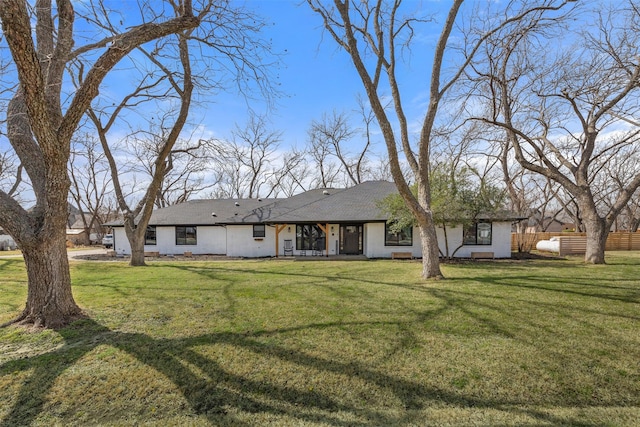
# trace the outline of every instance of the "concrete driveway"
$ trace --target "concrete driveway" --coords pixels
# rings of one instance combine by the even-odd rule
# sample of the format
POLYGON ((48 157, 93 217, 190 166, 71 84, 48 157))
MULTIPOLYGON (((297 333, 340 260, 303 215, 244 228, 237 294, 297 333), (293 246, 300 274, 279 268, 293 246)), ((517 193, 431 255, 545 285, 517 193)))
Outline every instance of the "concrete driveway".
MULTIPOLYGON (((77 250, 68 250, 67 252, 69 260, 82 260, 79 257, 90 255, 96 255, 107 254, 108 249, 101 247, 94 248, 77 250)), ((22 254, 6 255, 1 255, 2 253, 0 251, 0 258, 22 258, 22 254)))
POLYGON ((81 260, 80 257, 90 255, 106 255, 109 250, 103 247, 96 247, 96 248, 76 250, 68 250, 67 252, 70 260, 81 260))

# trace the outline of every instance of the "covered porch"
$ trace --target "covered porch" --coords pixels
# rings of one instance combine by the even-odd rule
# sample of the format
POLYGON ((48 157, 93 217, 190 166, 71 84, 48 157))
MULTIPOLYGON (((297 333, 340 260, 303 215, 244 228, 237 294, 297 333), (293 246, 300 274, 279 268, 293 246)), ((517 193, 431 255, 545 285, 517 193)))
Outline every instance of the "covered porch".
POLYGON ((316 222, 283 223, 273 224, 275 231, 275 251, 276 257, 297 257, 306 258, 313 257, 350 256, 363 254, 364 224, 316 222))

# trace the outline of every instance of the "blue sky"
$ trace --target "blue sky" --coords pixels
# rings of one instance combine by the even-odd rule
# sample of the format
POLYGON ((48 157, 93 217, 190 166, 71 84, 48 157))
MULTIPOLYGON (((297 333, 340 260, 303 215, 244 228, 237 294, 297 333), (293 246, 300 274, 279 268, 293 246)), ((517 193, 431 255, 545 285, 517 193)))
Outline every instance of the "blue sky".
MULTIPOLYGON (((304 146, 307 140, 307 130, 313 120, 319 120, 325 112, 329 115, 332 111, 352 113, 354 126, 360 126, 359 118, 354 111, 357 107, 356 96, 363 93, 362 84, 347 54, 338 48, 334 40, 323 31, 321 18, 307 5, 306 0, 231 0, 254 11, 269 23, 263 34, 264 39, 272 39, 274 51, 282 54, 282 68, 275 70, 284 96, 277 100, 277 110, 268 112, 273 130, 282 131, 282 146, 304 146)), ((434 14, 435 22, 431 25, 422 25, 415 37, 411 56, 399 75, 407 116, 416 129, 426 109, 425 103, 433 49, 445 14, 450 6, 450 1, 426 0, 405 0, 403 7, 406 13, 434 14)), ((201 95, 206 102, 204 109, 194 108, 189 120, 203 128, 202 137, 229 138, 236 124, 243 126, 248 119, 247 101, 235 92, 201 95)), ((115 78, 115 84, 106 80, 99 96, 119 102, 120 75, 115 78)), ((265 113, 265 104, 256 100, 249 101, 258 113, 265 113)), ((78 35, 82 33, 82 20, 76 23, 78 35)), ((481 3, 472 0, 465 7, 470 8, 481 3)), ((128 18, 126 9, 120 8, 123 17, 128 18)))
MULTIPOLYGON (((233 0, 262 16, 270 24, 264 29, 263 38, 272 40, 274 51, 282 54, 282 68, 275 70, 284 96, 277 100, 276 110, 268 112, 273 130, 282 132, 281 150, 285 151, 292 146, 303 148, 307 141, 307 130, 313 120, 320 120, 324 113, 330 114, 334 110, 353 114, 352 123, 355 127, 360 127, 361 123, 355 110, 357 106, 356 96, 363 93, 362 84, 347 54, 339 49, 333 39, 323 32, 321 19, 303 0, 233 0)), ((211 95, 203 94, 205 108, 193 108, 189 121, 199 126, 202 132, 185 132, 184 137, 215 137, 223 139, 230 138, 236 123, 242 127, 250 117, 246 100, 233 91, 211 95)), ((404 76, 403 82, 411 87, 411 99, 405 100, 420 104, 420 96, 426 89, 429 70, 422 66, 424 58, 429 59, 432 54, 433 40, 421 33, 411 65, 412 69, 404 76)), ((128 90, 122 79, 132 79, 131 62, 123 61, 118 72, 114 72, 103 82, 97 102, 106 105, 117 105, 128 90)), ((137 15, 136 10, 127 11, 135 4, 119 3, 119 7, 114 10, 112 19, 125 21, 125 28, 137 15)), ((445 8, 449 6, 433 0, 406 0, 407 10, 427 8, 445 8)), ((78 39, 78 47, 93 41, 93 31, 86 31, 86 23, 81 19, 76 21, 75 28, 76 36, 90 39, 78 39)), ((136 114, 147 117, 155 112, 146 106, 129 117, 129 125, 135 128, 136 114)), ((129 129, 124 127, 112 132, 112 140, 117 141, 128 133, 129 129)), ((265 105, 259 101, 249 101, 258 113, 265 113, 265 105)), ((0 153, 9 148, 7 139, 0 137, 0 153)), ((384 146, 380 138, 373 148, 379 152, 384 152, 384 146)), ((67 83, 66 91, 73 94, 73 87, 67 83)))
MULTIPOLYGON (((269 112, 268 116, 273 130, 282 132, 282 149, 292 146, 301 148, 307 143, 307 130, 313 120, 320 120, 324 113, 330 114, 334 110, 353 114, 352 122, 355 127, 360 127, 361 123, 356 112, 358 94, 364 94, 361 82, 347 54, 340 49, 331 37, 323 32, 321 18, 307 5, 306 0, 232 0, 263 17, 265 22, 270 23, 262 34, 264 38, 273 40, 273 51, 282 54, 282 67, 274 72, 278 77, 283 94, 277 101, 275 110, 269 112)), ((205 108, 198 108, 195 104, 190 115, 190 122, 198 125, 203 132, 185 133, 185 137, 215 137, 223 139, 230 138, 236 123, 242 127, 249 118, 248 102, 235 91, 201 95, 205 108)), ((424 100, 430 69, 424 62, 430 60, 439 28, 438 23, 426 31, 434 30, 432 34, 419 34, 408 71, 402 77, 402 84, 410 88, 406 101, 408 111, 419 112, 408 118, 417 121, 425 110, 420 105, 424 100)), ((101 87, 98 101, 117 104, 128 91, 121 83, 123 78, 127 78, 130 64, 123 61, 120 72, 108 77, 101 87)), ((405 10, 436 11, 448 10, 449 3, 435 0, 406 0, 405 10)), ((134 19, 137 11, 128 12, 127 8, 134 5, 125 3, 128 7, 121 6, 112 18, 121 20, 134 19)), ((259 113, 265 113, 266 109, 264 103, 257 100, 249 100, 250 105, 259 113)), ((75 31, 78 36, 82 36, 84 21, 77 19, 75 31)), ((148 117, 153 111, 144 107, 138 114, 148 117)), ((114 140, 124 136, 129 130, 123 128, 122 133, 115 131, 114 140)), ((0 149, 4 151, 7 141, 0 138, 0 149)), ((79 40, 78 46, 94 40, 79 40)), ((377 148, 384 150, 381 140, 377 148)))
MULTIPOLYGON (((283 0, 254 1, 246 2, 247 7, 253 9, 267 21, 273 23, 263 35, 267 38, 272 38, 275 52, 286 52, 283 58, 283 67, 277 73, 285 96, 278 100, 277 110, 270 115, 273 129, 283 132, 283 146, 292 145, 302 147, 306 141, 306 133, 311 121, 320 119, 322 115, 334 111, 352 113, 354 126, 360 126, 358 118, 354 111, 357 107, 356 95, 364 93, 358 76, 346 53, 340 50, 328 34, 323 34, 321 18, 312 11, 306 2, 283 0)), ((215 97, 215 104, 211 106, 206 124, 219 137, 228 136, 235 122, 243 124, 247 117, 247 106, 243 100, 232 94, 222 94, 215 97)), ((420 102, 420 93, 424 93, 430 70, 418 70, 430 57, 434 41, 423 34, 423 42, 430 45, 413 56, 411 72, 404 75, 404 84, 415 87, 414 102, 420 102)), ((415 0, 407 3, 412 7, 424 6, 442 8, 437 2, 415 0)))
MULTIPOLYGON (((297 6, 295 2, 286 0, 248 1, 247 7, 256 9, 257 13, 273 24, 267 27, 264 37, 273 40, 274 50, 283 53, 283 66, 276 72, 284 96, 277 100, 276 110, 271 112, 270 116, 274 129, 283 131, 283 145, 305 145, 306 131, 313 119, 319 119, 323 113, 337 110, 352 109, 356 104, 356 94, 361 91, 355 70, 351 67, 346 54, 337 50, 335 43, 328 39, 322 40, 321 20, 305 3, 297 6)), ((248 111, 245 101, 232 93, 218 95, 214 105, 210 107, 215 113, 214 117, 209 116, 208 125, 218 136, 227 136, 234 122, 245 123, 248 111)), ((251 102, 259 112, 264 112, 264 106, 259 102, 251 102)))

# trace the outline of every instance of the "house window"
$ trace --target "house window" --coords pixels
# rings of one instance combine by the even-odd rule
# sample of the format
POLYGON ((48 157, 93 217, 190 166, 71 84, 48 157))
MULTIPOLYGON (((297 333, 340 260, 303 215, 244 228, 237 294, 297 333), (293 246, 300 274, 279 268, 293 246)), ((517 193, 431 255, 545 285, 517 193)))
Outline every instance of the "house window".
POLYGON ((298 224, 296 227, 296 250, 311 250, 324 249, 325 245, 325 233, 318 225, 306 224, 298 224))
POLYGON ((176 226, 176 245, 197 245, 197 227, 193 226, 176 226))
POLYGON ((145 234, 145 245, 155 245, 157 244, 156 231, 156 226, 147 226, 147 228, 145 234))
POLYGON ((412 246, 413 244, 412 236, 413 228, 412 226, 408 226, 404 228, 400 231, 396 233, 390 230, 390 224, 385 222, 385 246, 412 246))
POLYGON ((265 225, 263 224, 257 224, 253 225, 253 237, 256 238, 264 238, 265 236, 265 225))
POLYGON ((465 225, 463 233, 463 245, 492 245, 492 222, 475 222, 470 224, 465 225))

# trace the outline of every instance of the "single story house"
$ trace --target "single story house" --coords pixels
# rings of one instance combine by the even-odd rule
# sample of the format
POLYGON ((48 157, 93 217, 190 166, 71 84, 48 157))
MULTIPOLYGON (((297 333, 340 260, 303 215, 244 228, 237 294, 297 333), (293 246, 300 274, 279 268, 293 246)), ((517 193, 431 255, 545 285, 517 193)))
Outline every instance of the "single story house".
POLYGON ((554 217, 546 217, 541 219, 538 214, 534 214, 529 220, 528 225, 525 231, 526 233, 547 232, 574 232, 576 227, 574 223, 568 221, 562 221, 554 217))
POLYGON ((104 231, 98 218, 95 219, 90 231, 88 238, 87 237, 87 229, 85 229, 85 224, 91 224, 92 218, 91 213, 81 212, 75 207, 72 212, 70 205, 70 211, 68 219, 68 226, 66 230, 66 234, 67 240, 76 245, 89 244, 94 244, 99 243, 103 236, 104 231))
POLYGON ((74 245, 81 245, 87 242, 86 235, 86 230, 77 228, 66 228, 66 240, 74 245))
MULTIPOLYGON (((146 234, 145 252, 179 255, 183 253, 225 255, 231 257, 251 257, 361 255, 371 258, 391 258, 394 252, 408 253, 419 259, 422 255, 418 227, 410 227, 397 234, 390 231, 387 223, 388 215, 379 208, 379 200, 397 192, 395 184, 384 181, 370 181, 345 189, 315 189, 286 198, 268 199, 228 199, 194 200, 156 210, 152 214, 146 234)), ((511 224, 515 218, 502 217, 498 219, 481 219, 467 226, 446 227, 450 250, 460 247, 454 256, 466 258, 480 252, 498 258, 511 257, 511 224)), ((130 254, 130 248, 122 222, 115 221, 109 224, 113 229, 115 250, 117 254, 130 254)), ((442 254, 445 250, 443 229, 437 229, 442 254)))

